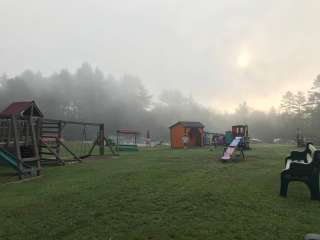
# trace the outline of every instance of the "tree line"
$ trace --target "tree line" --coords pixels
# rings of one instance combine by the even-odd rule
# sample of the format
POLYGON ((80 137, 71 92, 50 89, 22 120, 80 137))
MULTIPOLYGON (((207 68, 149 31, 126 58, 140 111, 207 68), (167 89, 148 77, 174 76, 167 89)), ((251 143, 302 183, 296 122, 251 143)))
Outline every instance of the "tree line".
MULTIPOLYGON (((169 140, 169 126, 179 120, 201 121, 209 131, 222 133, 231 129, 232 124, 248 124, 251 137, 255 137, 270 143, 274 138, 282 138, 287 140, 295 139, 297 128, 303 129, 304 135, 313 138, 317 137, 317 131, 320 127, 320 74, 313 82, 313 87, 306 93, 301 92, 293 93, 289 91, 284 94, 279 107, 274 107, 265 112, 252 109, 246 102, 239 104, 234 113, 221 113, 208 108, 198 103, 190 96, 186 96, 177 90, 163 90, 159 96, 152 96, 138 77, 127 75, 117 78, 110 74, 105 76, 99 69, 92 68, 87 62, 72 73, 66 69, 48 76, 44 76, 39 72, 35 72, 28 70, 12 78, 3 75, 0 79, 0 109, 5 108, 10 102, 15 101, 35 100, 47 118, 52 118, 105 123, 106 133, 113 136, 118 128, 130 128, 139 130, 144 134, 149 129, 151 133, 151 137, 155 140, 169 140)), ((79 130, 73 132, 75 137, 79 137, 79 130)), ((90 130, 92 136, 95 130, 90 130)))

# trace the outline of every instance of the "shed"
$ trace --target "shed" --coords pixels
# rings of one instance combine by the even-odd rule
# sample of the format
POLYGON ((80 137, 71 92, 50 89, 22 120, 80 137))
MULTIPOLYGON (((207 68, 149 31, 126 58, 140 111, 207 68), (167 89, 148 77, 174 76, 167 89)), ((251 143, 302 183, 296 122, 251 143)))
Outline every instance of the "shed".
POLYGON ((201 122, 187 121, 180 121, 170 126, 170 135, 171 147, 174 148, 195 147, 202 147, 204 143, 203 144, 204 132, 204 126, 201 122))

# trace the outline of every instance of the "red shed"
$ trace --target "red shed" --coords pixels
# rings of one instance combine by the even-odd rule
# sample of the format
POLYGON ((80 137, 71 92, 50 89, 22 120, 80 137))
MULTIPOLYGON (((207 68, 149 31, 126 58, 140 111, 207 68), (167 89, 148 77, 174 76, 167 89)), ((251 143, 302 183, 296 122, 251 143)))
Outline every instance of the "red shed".
POLYGON ((195 147, 202 147, 203 145, 204 129, 204 125, 203 124, 199 122, 185 121, 180 121, 170 126, 170 135, 171 147, 174 148, 195 147))

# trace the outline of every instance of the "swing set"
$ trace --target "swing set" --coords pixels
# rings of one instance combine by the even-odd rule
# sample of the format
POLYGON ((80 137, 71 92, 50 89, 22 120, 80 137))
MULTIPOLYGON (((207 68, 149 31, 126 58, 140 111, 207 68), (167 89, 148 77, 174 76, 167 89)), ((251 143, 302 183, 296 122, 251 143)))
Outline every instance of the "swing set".
POLYGON ((97 146, 100 157, 105 154, 104 146, 108 146, 113 155, 117 155, 104 134, 104 124, 100 123, 84 122, 59 120, 51 119, 43 119, 41 130, 42 133, 46 133, 48 135, 42 135, 41 142, 42 140, 42 145, 40 146, 44 151, 40 151, 41 163, 51 163, 64 164, 67 162, 74 162, 76 161, 81 162, 81 160, 89 157, 94 155, 94 151, 97 146), (77 149, 80 155, 77 155, 64 141, 64 131, 68 125, 77 126, 82 127, 80 143, 76 142, 75 141, 73 149, 77 149), (89 141, 87 137, 87 128, 88 126, 97 128, 97 135, 94 141, 89 141), (65 157, 66 153, 71 154, 71 160, 65 157), (45 156, 50 156, 49 158, 45 156), (91 145, 90 147, 87 145, 91 145))

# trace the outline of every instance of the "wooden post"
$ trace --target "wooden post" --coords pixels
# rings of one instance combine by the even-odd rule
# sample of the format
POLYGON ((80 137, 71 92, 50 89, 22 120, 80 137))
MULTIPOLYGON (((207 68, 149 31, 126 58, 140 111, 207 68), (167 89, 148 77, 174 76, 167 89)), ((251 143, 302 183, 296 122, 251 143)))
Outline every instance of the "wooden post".
POLYGON ((119 142, 119 132, 117 130, 117 141, 116 144, 118 148, 119 142))
POLYGON ((31 122, 30 120, 31 118, 30 116, 29 120, 29 124, 28 124, 27 120, 26 122, 24 122, 25 127, 24 125, 25 133, 24 131, 25 136, 24 143, 25 145, 29 145, 29 143, 28 139, 30 135, 31 122), (30 123, 30 126, 27 125, 29 125, 30 123))
POLYGON ((104 142, 105 138, 104 133, 104 124, 100 124, 99 129, 99 152, 100 156, 103 156, 104 154, 104 142))
POLYGON ((7 120, 8 128, 8 133, 7 146, 6 144, 7 148, 8 148, 11 142, 11 137, 12 123, 10 120, 7 120))
POLYGON ((33 157, 37 158, 36 163, 37 167, 36 172, 38 177, 40 174, 40 170, 41 166, 39 152, 39 145, 38 147, 39 142, 36 135, 36 131, 34 125, 34 121, 32 117, 33 116, 30 116, 29 121, 30 127, 31 129, 31 133, 32 143, 34 147, 34 150, 35 156, 33 157))
MULTIPOLYGON (((27 121, 25 122, 26 126, 26 133, 25 139, 26 137, 25 145, 33 144, 35 146, 36 144, 38 148, 38 144, 36 140, 36 133, 35 131, 33 118, 34 112, 34 108, 32 104, 30 111, 29 122, 30 126, 28 126, 28 122, 27 121), (29 137, 31 141, 29 143, 28 141, 29 137)), ((36 151, 35 147, 34 150, 36 151)), ((37 152, 39 152, 38 150, 37 152)))
POLYGON ((12 124, 14 139, 16 153, 17 159, 17 165, 19 177, 21 180, 23 176, 23 166, 21 156, 21 154, 19 142, 19 136, 17 126, 17 121, 15 116, 13 114, 12 117, 12 124))
MULTIPOLYGON (((62 123, 60 120, 57 124, 58 129, 56 130, 58 130, 57 139, 62 140, 62 123)), ((56 148, 57 146, 56 150, 56 153, 58 157, 56 157, 56 161, 57 160, 61 159, 60 154, 60 148, 61 146, 60 141, 56 141, 56 145, 57 143, 56 148)))
POLYGON ((41 137, 42 120, 42 118, 38 118, 36 122, 36 133, 38 144, 39 144, 41 137))
POLYGON ((0 144, 3 140, 4 142, 4 136, 6 135, 5 132, 5 127, 4 129, 3 124, 1 120, 0 123, 0 144))

